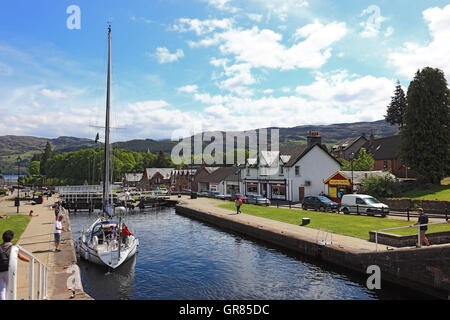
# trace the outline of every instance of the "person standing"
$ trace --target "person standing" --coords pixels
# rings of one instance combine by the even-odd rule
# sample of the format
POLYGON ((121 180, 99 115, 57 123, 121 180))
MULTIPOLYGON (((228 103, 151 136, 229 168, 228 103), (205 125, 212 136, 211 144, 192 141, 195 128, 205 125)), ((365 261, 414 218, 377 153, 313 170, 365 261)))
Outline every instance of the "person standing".
POLYGON ((65 231, 64 227, 62 225, 63 216, 59 215, 61 216, 58 216, 56 221, 55 222, 54 226, 54 230, 55 248, 55 252, 57 252, 61 251, 59 248, 60 243, 61 239, 61 235, 62 231, 65 231))
POLYGON ((241 209, 240 209, 242 204, 242 200, 240 198, 236 198, 235 203, 236 208, 237 210, 236 214, 237 214, 241 213, 241 209))
MULTIPOLYGON (((9 271, 9 264, 10 254, 12 246, 12 242, 14 237, 14 232, 11 230, 6 230, 2 236, 3 242, 0 246, 0 300, 8 300, 8 293, 9 271)), ((18 258, 23 261, 28 262, 31 260, 19 253, 18 254, 18 258)))
MULTIPOLYGON (((422 208, 419 208, 418 211, 419 216, 418 221, 414 226, 428 224, 429 219, 428 218, 428 217, 424 212, 422 208)), ((420 244, 417 245, 421 245, 423 241, 424 243, 425 241, 426 246, 430 246, 429 242, 425 234, 428 228, 428 226, 426 225, 420 227, 420 244)))

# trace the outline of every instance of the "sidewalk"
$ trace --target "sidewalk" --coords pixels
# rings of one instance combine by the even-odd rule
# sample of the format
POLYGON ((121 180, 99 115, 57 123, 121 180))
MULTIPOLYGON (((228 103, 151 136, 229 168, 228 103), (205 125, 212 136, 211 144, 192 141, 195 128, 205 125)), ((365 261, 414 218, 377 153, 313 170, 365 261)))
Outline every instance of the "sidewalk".
MULTIPOLYGON (((245 213, 237 215, 233 211, 217 207, 217 205, 225 203, 223 201, 207 198, 200 198, 192 200, 187 197, 182 197, 179 205, 185 207, 228 219, 255 226, 261 229, 264 229, 301 239, 312 243, 316 243, 319 230, 314 229, 291 224, 269 219, 246 214, 245 213)), ((333 244, 328 246, 354 253, 376 252, 376 244, 362 239, 337 234, 333 234, 333 244)), ((386 251, 388 246, 378 244, 378 251, 386 251)), ((319 238, 319 241, 326 237, 323 231, 319 238)), ((391 251, 393 248, 389 246, 391 251)), ((331 239, 329 237, 327 241, 331 239)))
MULTIPOLYGON (((76 259, 70 227, 70 220, 65 216, 62 223, 66 230, 61 236, 60 252, 54 252, 54 240, 53 231, 55 219, 54 211, 49 207, 57 201, 56 197, 49 198, 47 201, 44 196, 44 203, 40 205, 32 205, 28 202, 22 201, 18 213, 28 215, 31 209, 37 217, 33 217, 17 243, 47 266, 48 270, 48 278, 47 288, 48 300, 63 300, 70 299, 72 292, 67 287, 67 282, 69 277, 73 278, 75 273, 69 273, 68 268, 76 263, 76 259)), ((19 266, 17 286, 17 300, 28 299, 29 289, 29 263, 23 262, 19 260, 19 266)), ((0 201, 0 215, 9 214, 16 214, 17 210, 13 201, 0 201)), ((77 290, 75 297, 71 300, 83 300, 92 299, 88 295, 81 291, 77 290)), ((35 265, 35 278, 37 279, 37 265, 35 265)), ((37 288, 37 280, 34 287, 37 288)))

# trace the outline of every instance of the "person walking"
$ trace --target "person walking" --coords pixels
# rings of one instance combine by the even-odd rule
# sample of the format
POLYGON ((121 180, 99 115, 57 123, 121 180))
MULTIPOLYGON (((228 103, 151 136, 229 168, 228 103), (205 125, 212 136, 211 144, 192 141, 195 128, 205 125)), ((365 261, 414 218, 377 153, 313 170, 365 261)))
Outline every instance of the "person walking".
POLYGON ((65 229, 62 225, 63 216, 61 215, 60 214, 57 218, 57 221, 55 221, 54 228, 54 232, 55 248, 55 252, 57 252, 61 251, 59 248, 60 243, 61 239, 61 235, 62 231, 65 231, 65 229))
MULTIPOLYGON (((419 208, 418 211, 419 216, 418 218, 418 222, 413 226, 428 224, 429 219, 428 218, 428 217, 424 212, 422 208, 419 208)), ((429 242, 425 234, 428 228, 429 227, 425 225, 420 227, 420 244, 417 245, 419 246, 423 243, 421 242, 425 242, 426 246, 430 246, 429 242)))
MULTIPOLYGON (((0 246, 0 300, 8 300, 8 293, 9 271, 9 264, 10 254, 12 246, 12 242, 14 237, 14 232, 11 230, 6 230, 2 236, 3 242, 0 246)), ((19 253, 18 254, 18 258, 23 261, 28 262, 31 260, 19 253)))
POLYGON ((239 198, 238 197, 235 201, 236 210, 237 210, 236 214, 237 214, 241 213, 241 209, 240 209, 242 205, 242 200, 239 198))

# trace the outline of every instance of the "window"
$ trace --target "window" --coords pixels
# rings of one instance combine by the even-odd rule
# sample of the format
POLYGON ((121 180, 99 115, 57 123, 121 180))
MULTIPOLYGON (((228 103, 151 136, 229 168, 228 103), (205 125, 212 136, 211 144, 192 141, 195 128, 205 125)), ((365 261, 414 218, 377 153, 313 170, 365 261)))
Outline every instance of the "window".
POLYGON ((300 166, 295 166, 295 174, 296 176, 300 176, 300 166))
POLYGON ((359 205, 365 205, 366 203, 362 200, 364 199, 356 198, 356 204, 359 205))

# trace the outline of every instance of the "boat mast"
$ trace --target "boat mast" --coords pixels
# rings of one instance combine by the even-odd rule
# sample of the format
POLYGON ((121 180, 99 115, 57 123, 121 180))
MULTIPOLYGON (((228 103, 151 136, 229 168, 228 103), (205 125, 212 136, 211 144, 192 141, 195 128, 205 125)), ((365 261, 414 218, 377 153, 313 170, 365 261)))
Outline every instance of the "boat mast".
POLYGON ((109 25, 108 30, 108 62, 107 85, 106 112, 105 135, 104 163, 104 171, 103 194, 103 212, 108 214, 107 209, 111 210, 110 209, 110 202, 109 198, 110 186, 110 178, 109 174, 110 168, 110 91, 111 69, 111 25, 109 25))

